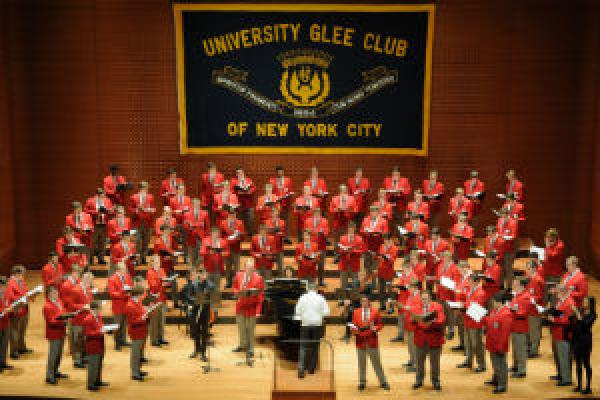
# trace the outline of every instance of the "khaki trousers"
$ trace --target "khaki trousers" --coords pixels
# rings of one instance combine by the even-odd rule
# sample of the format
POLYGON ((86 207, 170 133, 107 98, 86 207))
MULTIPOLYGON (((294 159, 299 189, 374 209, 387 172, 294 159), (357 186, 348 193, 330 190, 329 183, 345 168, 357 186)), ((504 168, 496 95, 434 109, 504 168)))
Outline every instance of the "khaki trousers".
POLYGON ((387 382, 382 366, 380 358, 380 353, 378 347, 370 347, 366 346, 365 349, 357 348, 359 379, 359 384, 366 384, 366 358, 368 354, 368 356, 374 369, 380 384, 382 385, 387 382))
POLYGON ((247 352, 253 352, 254 350, 255 337, 256 317, 240 314, 236 316, 236 321, 238 326, 239 340, 239 347, 246 349, 247 352))

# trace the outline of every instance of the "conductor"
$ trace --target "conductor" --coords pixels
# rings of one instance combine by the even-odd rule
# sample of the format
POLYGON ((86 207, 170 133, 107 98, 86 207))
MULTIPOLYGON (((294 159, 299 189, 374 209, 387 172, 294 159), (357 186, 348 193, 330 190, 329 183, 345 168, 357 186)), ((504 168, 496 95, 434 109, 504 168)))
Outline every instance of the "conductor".
POLYGON ((210 300, 211 294, 215 289, 214 284, 207 279, 208 277, 206 270, 203 269, 197 270, 193 267, 190 271, 190 279, 182 290, 182 299, 185 306, 190 331, 190 335, 194 341, 194 351, 190 354, 189 358, 196 358, 199 354, 202 362, 207 362, 206 350, 209 333, 209 329, 211 310, 210 300))

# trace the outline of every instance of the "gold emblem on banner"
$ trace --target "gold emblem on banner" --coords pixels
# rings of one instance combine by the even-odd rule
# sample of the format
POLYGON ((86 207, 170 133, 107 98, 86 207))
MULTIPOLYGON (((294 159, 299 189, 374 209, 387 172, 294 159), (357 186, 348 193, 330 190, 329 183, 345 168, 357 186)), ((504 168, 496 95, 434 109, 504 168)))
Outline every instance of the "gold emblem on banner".
POLYGON ((320 105, 328 98, 330 91, 330 80, 328 72, 326 70, 334 57, 322 51, 307 49, 298 49, 281 53, 277 57, 283 68, 280 84, 280 90, 284 99, 288 104, 299 107, 315 107, 320 105))

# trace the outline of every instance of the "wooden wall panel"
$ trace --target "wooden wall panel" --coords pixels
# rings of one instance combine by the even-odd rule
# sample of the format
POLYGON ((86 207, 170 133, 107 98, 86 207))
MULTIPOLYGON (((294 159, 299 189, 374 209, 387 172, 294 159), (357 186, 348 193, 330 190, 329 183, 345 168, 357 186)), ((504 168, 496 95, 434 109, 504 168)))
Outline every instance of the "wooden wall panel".
MULTIPOLYGON (((437 4, 433 66, 430 142, 429 157, 319 156, 211 156, 228 175, 237 164, 244 166, 261 187, 278 163, 285 166, 299 190, 311 164, 318 165, 332 189, 350 175, 355 165, 360 164, 376 186, 394 165, 399 165, 415 186, 430 168, 437 168, 449 191, 461 184, 470 168, 479 168, 492 194, 503 189, 503 171, 514 166, 526 182, 528 219, 525 231, 539 241, 547 226, 558 226, 577 254, 587 256, 590 227, 591 201, 574 200, 573 191, 577 189, 577 197, 591 199, 592 129, 589 113, 581 113, 582 106, 591 107, 594 97, 584 92, 585 80, 594 74, 580 66, 589 62, 592 47, 587 43, 593 35, 585 26, 593 24, 588 11, 595 6, 592 0, 576 0, 568 4, 557 0, 439 0, 437 4)), ((198 178, 209 158, 201 156, 179 156, 173 17, 169 0, 11 1, 12 14, 10 64, 16 67, 11 70, 15 140, 13 156, 18 169, 14 195, 19 201, 18 226, 19 256, 29 262, 38 261, 49 247, 71 200, 91 194, 111 162, 118 162, 133 180, 149 179, 155 190, 167 167, 176 166, 190 185, 191 194, 197 194, 198 178), (27 6, 35 4, 35 18, 28 18, 27 6), (41 217, 45 229, 30 227, 41 217), (26 251, 25 238, 33 243, 26 251)), ((492 222, 492 213, 485 213, 482 224, 492 222)))

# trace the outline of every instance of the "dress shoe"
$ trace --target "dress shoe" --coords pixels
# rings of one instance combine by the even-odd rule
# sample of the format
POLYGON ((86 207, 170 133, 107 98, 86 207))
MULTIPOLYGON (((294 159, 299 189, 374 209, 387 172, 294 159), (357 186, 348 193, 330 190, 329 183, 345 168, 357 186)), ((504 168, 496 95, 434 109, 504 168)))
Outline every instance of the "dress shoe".
POLYGON ((140 371, 140 376, 144 377, 148 375, 148 372, 144 371, 140 371))
POLYGON ((254 358, 254 352, 252 351, 248 351, 247 353, 247 357, 250 358, 254 358))
POLYGON ((526 373, 521 373, 515 372, 511 374, 511 377, 514 378, 524 378, 526 377, 526 373))
POLYGON ((324 281, 320 281, 318 285, 321 287, 325 287, 326 286, 324 281))
POLYGON ((99 265, 106 265, 106 261, 102 258, 100 258, 98 262, 99 265))
POLYGON ((529 355, 528 353, 528 358, 532 359, 535 358, 539 358, 540 356, 540 354, 538 353, 530 353, 529 355))
POLYGON ((144 381, 144 380, 143 376, 137 375, 139 376, 132 376, 131 379, 134 380, 140 381, 144 381))
POLYGON ((558 380, 556 381, 560 380, 560 376, 558 375, 553 375, 548 377, 550 378, 548 379, 553 380, 558 380))
POLYGON ((557 383, 557 386, 570 386, 574 383, 570 382, 566 382, 560 381, 557 383))
POLYGON ((232 288, 232 283, 228 282, 227 282, 225 286, 226 289, 228 289, 232 288))
POLYGON ((507 371, 512 372, 517 372, 518 370, 518 368, 514 366, 508 369, 510 370, 507 371))
POLYGON ((457 365, 457 368, 472 368, 472 365, 467 362, 463 362, 463 363, 457 365))
POLYGON ((298 371, 298 377, 299 379, 303 379, 305 376, 305 372, 303 371, 298 371))
POLYGON ((124 347, 129 347, 131 346, 131 342, 124 342, 120 345, 124 347))
POLYGON ((397 336, 393 338, 389 341, 392 342, 402 342, 404 341, 404 337, 400 336, 397 336))
POLYGON ((69 376, 66 374, 59 372, 58 371, 55 375, 56 378, 61 379, 67 379, 69 376))
POLYGON ((170 342, 163 339, 162 339, 158 342, 162 345, 168 345, 169 343, 170 342))
POLYGON ((497 384, 497 382, 495 380, 491 379, 492 380, 488 380, 483 383, 486 385, 496 386, 497 384))
POLYGON ((77 369, 82 369, 86 368, 83 362, 77 362, 73 364, 73 367, 77 369))
POLYGON ((196 358, 198 356, 198 352, 194 352, 196 351, 192 352, 189 356, 189 358, 196 358))
POLYGON ((29 354, 33 353, 33 350, 28 348, 24 348, 26 349, 21 349, 18 351, 20 355, 21 354, 29 354))
POLYGON ((495 388, 492 392, 493 394, 497 394, 504 393, 506 392, 506 388, 504 387, 499 387, 495 388))
POLYGON ((116 351, 120 352, 122 347, 120 345, 116 345, 118 346, 115 346, 115 351, 116 351))
POLYGON ((421 383, 416 383, 412 385, 413 390, 415 390, 420 388, 424 385, 421 383))
POLYGON ((13 352, 12 354, 11 352, 10 358, 14 360, 18 360, 19 358, 19 353, 17 352, 13 352))
POLYGON ((158 342, 152 342, 151 346, 152 345, 154 347, 159 347, 162 345, 158 342))
POLYGON ((140 360, 141 363, 147 363, 150 361, 145 357, 141 357, 140 360))
POLYGON ((106 387, 110 386, 108 382, 101 381, 96 383, 95 382, 95 386, 100 387, 106 387))
POLYGON ((205 354, 202 354, 200 357, 201 361, 204 362, 208 362, 208 359, 205 354))
POLYGON ((87 386, 87 390, 90 391, 97 391, 99 390, 98 386, 92 385, 91 386, 87 386))
POLYGON ((479 366, 473 371, 476 373, 481 373, 486 371, 486 368, 481 366, 479 366))
POLYGON ((7 370, 13 370, 14 368, 14 366, 13 365, 3 364, 4 365, 0 365, 0 369, 7 370))
POLYGON ((57 379, 55 378, 46 378, 45 382, 52 385, 56 385, 57 383, 57 379))
POLYGON ((284 244, 292 244, 292 241, 288 238, 287 238, 283 240, 284 244))
POLYGON ((434 390, 440 391, 442 388, 441 389, 441 384, 439 382, 435 382, 434 384, 433 382, 433 386, 434 390))
POLYGON ((447 340, 452 340, 454 337, 454 332, 449 332, 447 335, 447 340))
POLYGON ((590 388, 589 387, 581 391, 582 394, 591 394, 592 392, 590 388))
POLYGON ((366 384, 362 383, 358 385, 358 390, 360 391, 364 391, 365 389, 365 385, 366 384))
POLYGON ((406 372, 410 373, 414 373, 416 372, 416 368, 412 366, 408 367, 407 366, 406 372))
POLYGON ((581 392, 581 390, 582 390, 580 386, 576 386, 578 387, 573 388, 573 392, 581 392))
POLYGON ((240 353, 238 352, 243 352, 244 350, 244 348, 240 346, 239 346, 235 348, 231 351, 233 352, 240 353))
POLYGON ((309 369, 308 372, 309 374, 313 375, 315 372, 315 370, 313 369, 309 369))
POLYGON ((404 363, 403 366, 406 367, 411 367, 415 365, 411 362, 406 362, 408 363, 404 363))
POLYGON ((389 384, 386 382, 382 384, 381 385, 381 386, 384 390, 389 391, 391 389, 389 384))
POLYGON ((454 346, 450 349, 453 351, 461 351, 465 350, 465 347, 462 345, 456 345, 458 346, 454 346))

